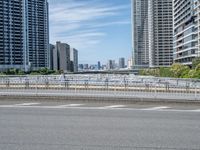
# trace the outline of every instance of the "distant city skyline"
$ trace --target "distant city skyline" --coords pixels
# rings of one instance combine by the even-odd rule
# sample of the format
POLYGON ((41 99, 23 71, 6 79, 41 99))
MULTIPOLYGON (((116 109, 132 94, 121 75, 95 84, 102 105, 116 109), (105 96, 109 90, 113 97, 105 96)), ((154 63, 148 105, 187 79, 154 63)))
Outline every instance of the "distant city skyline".
POLYGON ((120 57, 125 57, 127 60, 131 55, 131 0, 106 0, 108 1, 101 0, 97 0, 93 1, 89 0, 49 0, 49 4, 50 36, 50 43, 54 44, 58 41, 62 41, 67 43, 79 49, 79 62, 82 63, 95 64, 99 61, 106 63, 108 59, 114 59, 116 60, 120 57))

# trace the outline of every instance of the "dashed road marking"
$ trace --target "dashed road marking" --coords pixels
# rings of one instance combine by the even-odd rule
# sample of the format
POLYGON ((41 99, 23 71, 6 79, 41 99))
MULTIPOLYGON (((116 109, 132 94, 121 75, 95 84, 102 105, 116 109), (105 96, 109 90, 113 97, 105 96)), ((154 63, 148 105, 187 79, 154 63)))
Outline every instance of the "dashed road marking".
POLYGON ((59 108, 72 107, 79 107, 85 105, 83 104, 69 104, 65 105, 62 105, 54 106, 59 108))
POLYGON ((110 105, 112 106, 108 106, 100 107, 101 108, 107 109, 118 108, 122 108, 126 106, 124 105, 110 105))
POLYGON ((24 103, 20 104, 14 104, 14 106, 26 106, 39 105, 41 103, 24 103))
POLYGON ((200 112, 200 109, 195 109, 197 110, 192 110, 195 112, 200 112))
POLYGON ((144 110, 159 110, 168 109, 172 107, 163 106, 159 106, 161 107, 156 107, 141 109, 144 110))
POLYGON ((41 103, 21 103, 23 104, 6 105, 0 105, 0 108, 20 108, 24 109, 28 108, 39 109, 72 109, 89 110, 113 110, 136 111, 155 111, 172 112, 181 112, 196 113, 200 113, 200 109, 189 109, 191 110, 185 109, 187 110, 181 109, 173 109, 172 107, 162 106, 158 107, 144 108, 146 109, 140 108, 131 108, 125 105, 113 105, 101 107, 96 106, 92 107, 86 107, 88 106, 80 107, 84 105, 85 104, 75 104, 59 105, 55 106, 57 105, 50 106, 38 105, 41 103))

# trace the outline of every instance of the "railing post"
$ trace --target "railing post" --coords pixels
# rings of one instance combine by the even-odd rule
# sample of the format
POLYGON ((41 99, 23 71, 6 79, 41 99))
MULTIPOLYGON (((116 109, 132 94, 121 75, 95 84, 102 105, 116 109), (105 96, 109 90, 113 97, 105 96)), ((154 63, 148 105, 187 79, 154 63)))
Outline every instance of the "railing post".
POLYGON ((35 88, 35 93, 37 97, 38 95, 38 79, 37 77, 35 88))
POLYGON ((47 77, 45 80, 45 86, 47 90, 49 87, 49 81, 47 77))
POLYGON ((75 94, 77 91, 77 80, 75 80, 75 94))
POLYGON ((106 79, 105 82, 106 89, 108 92, 108 85, 109 87, 108 79, 106 79))
POLYGON ((6 78, 6 87, 9 88, 10 87, 10 83, 9 78, 6 78))
POLYGON ((29 79, 27 77, 25 80, 25 89, 28 89, 29 87, 29 79))
POLYGON ((114 86, 114 93, 115 97, 117 94, 116 90, 117 86, 117 81, 115 81, 114 86))
POLYGON ((155 87, 154 91, 155 89, 154 93, 154 95, 155 93, 154 98, 157 99, 157 85, 155 83, 155 87))
POLYGON ((69 81, 67 80, 65 80, 65 88, 67 88, 68 90, 69 86, 69 81))
POLYGON ((195 82, 195 100, 197 100, 197 86, 195 82))

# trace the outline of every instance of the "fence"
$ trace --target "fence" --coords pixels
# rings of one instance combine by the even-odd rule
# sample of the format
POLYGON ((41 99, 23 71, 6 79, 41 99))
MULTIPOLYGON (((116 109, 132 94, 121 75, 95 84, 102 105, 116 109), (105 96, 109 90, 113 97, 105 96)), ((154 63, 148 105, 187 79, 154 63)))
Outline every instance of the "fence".
POLYGON ((147 77, 128 75, 61 75, 59 76, 0 76, 0 95, 14 95, 27 96, 25 95, 34 96, 69 96, 90 97, 121 98, 136 98, 139 100, 147 99, 158 100, 164 99, 171 100, 200 100, 200 80, 186 79, 160 78, 151 77, 147 77))

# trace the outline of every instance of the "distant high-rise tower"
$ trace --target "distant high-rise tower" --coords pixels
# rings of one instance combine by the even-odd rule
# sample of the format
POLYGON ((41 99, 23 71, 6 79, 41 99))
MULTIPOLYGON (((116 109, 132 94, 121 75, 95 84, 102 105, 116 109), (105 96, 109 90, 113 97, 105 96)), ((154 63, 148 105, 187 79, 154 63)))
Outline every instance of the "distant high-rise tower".
POLYGON ((100 70, 101 70, 101 62, 99 60, 97 64, 97 69, 100 70))
POLYGON ((172 65, 173 61, 173 0, 147 0, 149 1, 149 5, 148 12, 149 10, 148 17, 148 22, 149 42, 149 66, 152 67, 167 67, 172 65))
POLYGON ((111 70, 115 69, 115 61, 113 60, 108 60, 107 66, 107 70, 111 70))
MULTIPOLYGON (((50 69, 53 70, 54 62, 53 61, 54 57, 53 59, 54 56, 55 46, 51 44, 49 44, 49 49, 50 61, 49 59, 50 63, 50 69)), ((55 53, 55 55, 56 55, 56 54, 55 53)))
POLYGON ((65 72, 71 72, 70 59, 70 45, 66 44, 67 43, 62 43, 58 41, 57 43, 56 41, 55 49, 53 51, 53 69, 56 70, 61 70, 65 72))
POLYGON ((70 59, 72 62, 71 70, 74 72, 78 72, 78 50, 74 49, 76 48, 71 48, 70 51, 70 59))
POLYGON ((133 57, 133 67, 136 68, 145 68, 149 66, 149 51, 148 26, 148 0, 132 0, 132 39, 133 57))
POLYGON ((49 40, 48 9, 48 4, 47 0, 1 0, 0 3, 0 70, 4 70, 12 68, 20 69, 24 70, 28 70, 30 67, 35 70, 44 67, 49 67, 49 40))
POLYGON ((119 69, 121 69, 125 68, 125 58, 119 58, 119 69))

